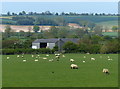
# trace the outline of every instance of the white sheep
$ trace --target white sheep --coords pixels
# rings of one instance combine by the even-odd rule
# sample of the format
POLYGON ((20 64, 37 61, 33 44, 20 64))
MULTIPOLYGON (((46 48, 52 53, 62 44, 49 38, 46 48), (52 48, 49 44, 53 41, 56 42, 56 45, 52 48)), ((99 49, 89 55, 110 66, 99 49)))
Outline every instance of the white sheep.
POLYGON ((109 58, 108 60, 113 60, 109 58))
POLYGON ((109 55, 108 58, 110 58, 109 55))
POLYGON ((82 62, 85 63, 85 61, 82 62))
POLYGON ((22 57, 23 58, 24 58, 23 54, 22 57))
POLYGON ((60 56, 60 54, 56 54, 59 56, 60 56))
POLYGON ((26 62, 26 60, 23 60, 23 62, 26 62))
POLYGON ((31 56, 34 57, 34 55, 31 56))
POLYGON ((74 62, 74 59, 70 59, 70 62, 74 62))
POLYGON ((52 59, 50 60, 49 61, 49 62, 53 62, 55 60, 52 59))
POLYGON ((62 55, 62 57, 65 57, 65 55, 62 55))
POLYGON ((109 74, 109 70, 104 68, 102 72, 108 74, 109 74))
POLYGON ((7 59, 10 59, 10 57, 7 57, 7 59))
POLYGON ((56 57, 58 54, 55 54, 56 57))
POLYGON ((71 69, 78 69, 78 65, 75 64, 71 64, 70 68, 71 66, 71 69))
POLYGON ((91 58, 91 60, 95 60, 95 58, 91 58))
POLYGON ((36 62, 39 60, 37 59, 33 60, 36 62))
POLYGON ((48 54, 45 56, 50 56, 48 54))
POLYGON ((17 59, 18 58, 21 56, 17 55, 17 59))
POLYGON ((48 59, 44 57, 43 57, 43 59, 48 59))
POLYGON ((54 57, 57 58, 59 58, 59 56, 54 57))
POLYGON ((86 58, 86 56, 83 57, 86 58))

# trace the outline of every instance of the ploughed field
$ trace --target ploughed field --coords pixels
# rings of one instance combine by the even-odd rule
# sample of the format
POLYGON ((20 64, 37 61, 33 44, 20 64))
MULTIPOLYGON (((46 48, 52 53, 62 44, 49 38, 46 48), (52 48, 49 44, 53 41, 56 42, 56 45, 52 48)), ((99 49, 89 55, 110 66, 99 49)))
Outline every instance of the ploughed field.
POLYGON ((59 61, 56 60, 54 54, 47 54, 49 55, 44 54, 34 55, 34 57, 32 57, 32 54, 30 55, 25 54, 23 58, 21 56, 23 55, 18 55, 21 57, 17 57, 17 55, 3 55, 2 63, 3 69, 3 83, 2 81, 3 87, 117 87, 118 85, 118 55, 116 54, 67 54, 61 55, 59 61), (106 68, 109 70, 110 74, 108 75, 102 72, 102 71, 105 67, 106 68), (76 64, 78 65, 78 69, 71 69, 70 65, 72 64, 76 64), (74 59, 75 60, 74 62, 70 62, 70 59, 74 59), (91 60, 91 58, 95 58, 95 60, 91 60), (52 59, 53 59, 53 61, 49 61, 52 59))

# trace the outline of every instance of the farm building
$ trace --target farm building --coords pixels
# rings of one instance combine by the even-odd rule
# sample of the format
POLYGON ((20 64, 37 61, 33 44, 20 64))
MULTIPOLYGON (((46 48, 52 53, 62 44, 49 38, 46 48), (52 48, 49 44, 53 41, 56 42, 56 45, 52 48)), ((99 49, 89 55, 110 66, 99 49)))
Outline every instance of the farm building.
POLYGON ((64 38, 58 39, 52 38, 54 39, 38 39, 32 42, 32 48, 35 49, 43 48, 47 48, 54 49, 52 48, 56 45, 58 45, 58 47, 62 49, 62 47, 64 44, 65 43, 69 41, 73 42, 74 43, 78 43, 79 39, 71 38, 73 39, 69 38, 64 38))

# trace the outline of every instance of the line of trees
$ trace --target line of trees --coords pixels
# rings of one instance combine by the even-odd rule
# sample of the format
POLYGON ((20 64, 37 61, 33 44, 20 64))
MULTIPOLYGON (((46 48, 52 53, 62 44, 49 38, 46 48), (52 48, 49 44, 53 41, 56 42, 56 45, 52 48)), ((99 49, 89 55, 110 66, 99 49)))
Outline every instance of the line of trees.
POLYGON ((112 40, 114 39, 107 41, 106 42, 101 44, 102 43, 97 43, 95 42, 94 44, 94 40, 90 40, 89 38, 89 41, 84 42, 84 40, 79 40, 81 41, 77 44, 70 42, 65 43, 64 47, 63 45, 63 49, 64 49, 66 53, 89 53, 96 54, 100 53, 104 54, 113 53, 119 53, 120 51, 120 45, 118 41, 118 39, 116 39, 112 40))
POLYGON ((120 14, 112 14, 108 13, 110 14, 102 13, 82 13, 68 12, 70 13, 64 12, 59 13, 57 12, 52 12, 48 11, 37 13, 39 12, 28 12, 28 13, 24 11, 20 12, 18 14, 13 12, 7 12, 7 14, 3 14, 1 15, 8 16, 12 16, 21 15, 19 16, 24 15, 54 15, 59 16, 60 15, 64 16, 65 15, 70 16, 68 15, 72 16, 76 16, 80 15, 87 16, 117 16, 120 14))
POLYGON ((47 30, 45 31, 41 30, 41 29, 38 25, 34 25, 32 29, 32 27, 28 27, 28 32, 21 31, 19 32, 14 32, 9 25, 5 27, 5 33, 4 31, 2 35, 3 35, 2 39, 4 40, 8 39, 12 37, 15 37, 19 39, 22 38, 30 39, 34 39, 49 38, 81 38, 85 36, 86 35, 91 36, 96 34, 97 35, 102 36, 102 29, 103 29, 102 27, 97 25, 94 27, 91 28, 94 30, 89 30, 89 29, 85 27, 83 28, 78 28, 74 29, 76 28, 71 28, 67 26, 57 26, 59 27, 53 26, 49 29, 51 30, 47 30), (30 32, 33 31, 35 32, 30 32))

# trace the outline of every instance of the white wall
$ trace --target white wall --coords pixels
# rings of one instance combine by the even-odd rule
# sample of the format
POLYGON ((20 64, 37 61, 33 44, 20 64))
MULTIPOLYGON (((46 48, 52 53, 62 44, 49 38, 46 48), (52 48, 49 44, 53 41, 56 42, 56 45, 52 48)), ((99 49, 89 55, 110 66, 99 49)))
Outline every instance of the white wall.
POLYGON ((37 49, 37 46, 32 46, 32 49, 37 49))
POLYGON ((53 48, 55 45, 55 43, 47 43, 47 47, 51 49, 53 49, 53 48))
POLYGON ((40 43, 32 43, 32 48, 35 49, 39 49, 40 47, 40 43))

